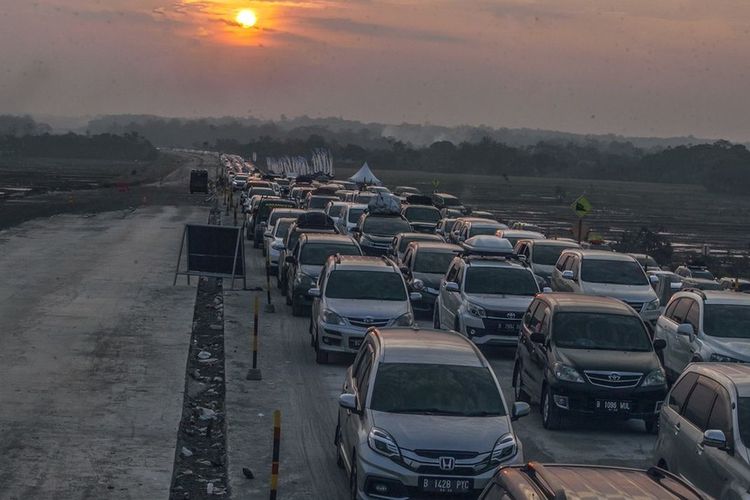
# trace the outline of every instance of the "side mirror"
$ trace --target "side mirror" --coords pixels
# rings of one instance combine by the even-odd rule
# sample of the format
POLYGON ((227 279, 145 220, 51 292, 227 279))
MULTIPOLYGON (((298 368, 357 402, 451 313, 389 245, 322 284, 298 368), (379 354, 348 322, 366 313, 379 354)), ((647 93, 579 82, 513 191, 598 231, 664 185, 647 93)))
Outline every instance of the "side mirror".
POLYGON ((321 290, 318 288, 312 288, 307 291, 308 296, 313 298, 317 298, 321 297, 321 290))
POLYGON ((688 323, 683 323, 678 326, 676 332, 677 334, 682 335, 691 336, 695 334, 694 329, 692 325, 688 323))
POLYGON ((357 403, 356 399, 357 399, 355 394, 348 393, 344 393, 339 396, 339 405, 340 407, 353 412, 357 412, 357 403))
POLYGON ((285 246, 281 243, 274 243, 276 244, 272 244, 271 247, 272 249, 277 251, 281 251, 285 249, 285 246))
POLYGON ((418 301, 422 299, 422 294, 418 292, 411 292, 409 295, 410 300, 413 301, 418 301))
POLYGON ((296 258, 293 256, 289 255, 285 257, 285 262, 290 264, 294 264, 296 262, 296 258))
POLYGON ((445 286, 446 291, 451 292, 459 292, 460 290, 459 286, 457 283, 453 282, 447 282, 446 281, 445 286))
POLYGON ((665 349, 667 344, 666 345, 666 340, 661 338, 660 338, 653 340, 653 346, 656 351, 660 351, 665 349))
POLYGON ((532 332, 530 336, 531 341, 535 343, 539 343, 541 344, 545 342, 545 336, 543 333, 539 332, 532 332))
POLYGON ((726 437, 722 430, 714 429, 709 429, 704 432, 703 436, 702 445, 721 449, 727 449, 727 442, 726 437))
POLYGON ((543 287, 542 292, 545 293, 549 293, 553 292, 553 289, 549 287, 543 287))
POLYGON ((562 278, 568 280, 573 280, 574 278, 574 272, 571 270, 566 270, 562 271, 562 278))
POLYGON ((413 288, 418 291, 424 289, 424 283, 422 280, 418 279, 414 279, 412 282, 412 288, 413 288))
POLYGON ((655 275, 651 274, 653 275, 649 275, 649 279, 651 284, 658 284, 659 280, 659 277, 655 275))
POLYGON ((530 414, 530 405, 525 402, 514 402, 511 412, 511 421, 515 421, 522 417, 526 416, 530 414))

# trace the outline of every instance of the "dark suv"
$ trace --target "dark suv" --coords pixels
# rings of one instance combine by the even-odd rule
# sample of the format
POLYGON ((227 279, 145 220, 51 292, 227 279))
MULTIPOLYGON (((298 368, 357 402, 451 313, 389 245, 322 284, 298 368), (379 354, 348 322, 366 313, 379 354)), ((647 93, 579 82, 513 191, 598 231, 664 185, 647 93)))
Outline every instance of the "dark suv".
POLYGON ((646 470, 594 465, 574 465, 552 464, 544 465, 534 462, 523 465, 513 465, 500 468, 480 496, 478 500, 520 500, 563 499, 567 498, 584 499, 653 500, 682 500, 707 499, 708 497, 685 481, 665 470, 653 467, 646 470))
POLYGON ((271 211, 277 208, 295 208, 294 202, 290 200, 286 200, 274 197, 270 197, 260 201, 252 217, 250 224, 246 229, 248 239, 254 239, 253 248, 260 248, 263 243, 263 236, 267 228, 268 219, 271 211))
POLYGON ((407 220, 399 214, 364 213, 360 218, 357 226, 352 232, 360 245, 365 255, 376 256, 384 255, 390 247, 394 236, 400 233, 413 231, 411 226, 407 220))
POLYGON ((468 212, 466 208, 457 197, 451 194, 442 192, 436 192, 432 194, 432 201, 434 206, 440 210, 456 210, 464 214, 468 212))
POLYGON ((658 414, 667 391, 666 378, 655 350, 664 348, 664 340, 658 340, 652 343, 645 325, 637 313, 625 303, 613 298, 577 294, 548 293, 538 295, 532 302, 523 318, 513 374, 513 384, 517 401, 534 401, 540 404, 544 428, 557 429, 561 427, 563 415, 569 414, 585 417, 595 416, 622 419, 643 419, 648 433, 656 431, 658 414))

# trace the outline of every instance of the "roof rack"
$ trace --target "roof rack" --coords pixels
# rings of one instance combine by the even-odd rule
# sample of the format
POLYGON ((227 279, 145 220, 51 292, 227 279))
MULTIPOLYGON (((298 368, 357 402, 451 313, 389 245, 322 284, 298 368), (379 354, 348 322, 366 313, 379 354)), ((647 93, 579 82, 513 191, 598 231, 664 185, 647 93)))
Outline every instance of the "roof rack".
POLYGON ((529 477, 539 486, 545 496, 551 500, 566 500, 567 498, 564 488, 557 486, 550 476, 546 468, 541 463, 534 461, 529 461, 524 467, 525 471, 529 473, 529 477))

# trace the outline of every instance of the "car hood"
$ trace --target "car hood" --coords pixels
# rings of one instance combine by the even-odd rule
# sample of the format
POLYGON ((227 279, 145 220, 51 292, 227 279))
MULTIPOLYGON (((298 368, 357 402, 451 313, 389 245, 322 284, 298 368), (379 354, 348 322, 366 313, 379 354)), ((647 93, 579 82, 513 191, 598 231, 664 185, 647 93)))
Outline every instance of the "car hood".
POLYGON ((546 279, 549 279, 555 266, 553 265, 546 265, 533 263, 531 267, 533 271, 536 275, 540 276, 546 279))
POLYGON ((376 319, 395 318, 409 311, 409 301, 403 301, 362 300, 342 299, 334 299, 326 298, 326 306, 340 315, 348 317, 358 317, 360 318, 369 316, 376 319))
POLYGON ((314 279, 317 279, 322 269, 322 266, 302 264, 299 269, 305 274, 309 276, 314 279))
POLYGON ((374 243, 379 244, 389 244, 393 241, 393 236, 383 235, 378 235, 370 233, 362 233, 362 240, 366 241, 368 239, 374 243))
POLYGON ((521 312, 524 313, 533 299, 533 296, 500 295, 492 294, 466 294, 466 298, 472 303, 480 306, 486 309, 521 312))
POLYGON ((713 350, 719 354, 729 356, 743 361, 750 362, 750 339, 740 339, 723 337, 714 337, 706 335, 704 338, 704 343, 711 345, 713 350))
POLYGON ((659 367, 659 362, 655 352, 613 351, 559 348, 555 347, 556 358, 562 363, 582 371, 587 370, 631 372, 647 373, 659 367))
POLYGON ((627 302, 649 302, 657 298, 653 289, 649 284, 641 285, 621 285, 598 283, 582 282, 582 291, 587 294, 612 297, 627 302))
POLYGON ((492 450, 498 438, 511 431, 508 417, 504 416, 492 417, 470 417, 400 414, 372 411, 372 421, 375 426, 389 433, 401 448, 409 450, 424 449, 447 451, 459 451, 488 452, 492 450))

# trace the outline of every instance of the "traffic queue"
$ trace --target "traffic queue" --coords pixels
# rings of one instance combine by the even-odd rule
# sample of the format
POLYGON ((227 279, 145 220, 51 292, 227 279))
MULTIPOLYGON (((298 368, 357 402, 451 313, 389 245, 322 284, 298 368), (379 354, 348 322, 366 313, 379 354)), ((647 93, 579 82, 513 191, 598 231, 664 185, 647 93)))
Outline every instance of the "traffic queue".
POLYGON ((706 269, 684 267, 673 272, 660 268, 649 256, 618 253, 566 238, 547 238, 543 227, 495 218, 492 213, 468 209, 456 196, 441 192, 425 194, 410 186, 358 185, 347 180, 265 179, 250 173, 238 188, 245 212, 246 238, 262 251, 266 267, 294 315, 309 317, 307 340, 317 363, 348 355, 354 361, 348 368, 339 400, 338 423, 333 432, 337 462, 346 472, 352 498, 559 498, 572 497, 603 498, 750 498, 750 363, 750 294, 743 293, 738 279, 728 280, 729 288, 705 277, 706 269), (540 412, 545 432, 563 432, 569 422, 610 419, 643 421, 643 431, 657 435, 652 468, 644 470, 599 466, 526 463, 523 445, 512 425, 533 410, 540 412), (514 350, 512 395, 504 394, 484 352, 491 346, 514 350))

